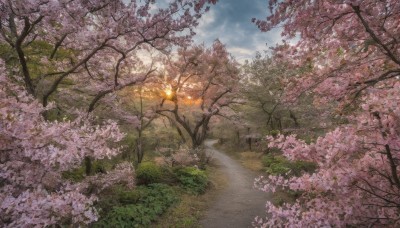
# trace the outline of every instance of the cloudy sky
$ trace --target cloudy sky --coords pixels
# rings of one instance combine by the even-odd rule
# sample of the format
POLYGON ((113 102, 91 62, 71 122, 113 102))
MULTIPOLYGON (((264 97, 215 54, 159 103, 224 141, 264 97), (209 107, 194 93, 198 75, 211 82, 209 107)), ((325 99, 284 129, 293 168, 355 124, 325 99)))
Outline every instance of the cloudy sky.
POLYGON ((216 5, 211 8, 211 10, 202 17, 199 27, 196 30, 196 34, 195 41, 209 45, 216 39, 218 39, 226 45, 228 49, 236 58, 240 62, 253 57, 256 51, 260 51, 267 50, 268 48, 281 40, 279 31, 273 31, 266 33, 262 33, 251 21, 252 18, 265 18, 268 12, 267 6, 268 2, 267 0, 219 0, 216 5))

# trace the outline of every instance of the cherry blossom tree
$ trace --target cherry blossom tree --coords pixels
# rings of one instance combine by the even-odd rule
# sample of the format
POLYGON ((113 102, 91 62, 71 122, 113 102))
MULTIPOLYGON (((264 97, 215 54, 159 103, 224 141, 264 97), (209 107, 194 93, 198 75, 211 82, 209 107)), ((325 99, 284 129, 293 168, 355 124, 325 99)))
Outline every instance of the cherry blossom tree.
POLYGON ((238 65, 235 60, 231 57, 221 42, 216 40, 211 48, 207 49, 202 45, 189 48, 180 49, 176 60, 170 60, 166 68, 166 72, 162 79, 165 87, 162 102, 157 112, 171 120, 188 135, 192 143, 193 148, 199 147, 206 138, 209 127, 210 120, 214 117, 223 116, 223 111, 238 100, 235 95, 238 89, 239 75, 238 65), (190 110, 185 110, 188 106, 190 110))
POLYGON ((321 104, 331 101, 339 102, 339 111, 347 118, 348 122, 309 145, 293 136, 270 138, 270 146, 280 148, 288 159, 300 159, 316 162, 319 167, 316 173, 285 179, 280 176, 271 176, 257 180, 257 185, 265 191, 274 191, 280 188, 298 191, 302 194, 294 204, 284 204, 281 208, 267 202, 267 219, 258 218, 254 226, 265 227, 304 227, 383 226, 398 227, 400 222, 399 212, 400 198, 399 164, 400 154, 400 80, 400 42, 398 38, 400 34, 400 2, 392 0, 384 1, 369 0, 357 1, 285 1, 269 1, 271 14, 266 21, 254 20, 262 31, 267 31, 278 25, 283 25, 283 36, 290 38, 298 37, 299 41, 295 45, 276 48, 276 57, 288 60, 294 68, 307 66, 311 70, 287 79, 286 98, 292 100, 305 91, 312 91, 316 94, 314 103, 321 104))
POLYGON ((110 185, 125 180, 129 186, 133 186, 133 167, 128 164, 121 164, 108 173, 89 177, 78 183, 72 183, 61 178, 61 172, 79 167, 86 158, 98 159, 109 158, 119 153, 120 149, 111 147, 123 137, 115 122, 110 120, 94 125, 93 120, 87 112, 92 112, 99 101, 107 95, 147 79, 154 71, 153 65, 148 65, 138 57, 138 52, 151 49, 167 52, 172 45, 187 45, 194 34, 192 30, 200 16, 217 0, 181 0, 171 1, 164 7, 157 7, 155 0, 138 1, 106 0, 87 1, 41 0, 36 1, 28 0, 15 1, 9 0, 0 0, 0 44, 3 50, 8 51, 6 56, 2 56, 0 73, 0 227, 21 227, 63 225, 84 225, 97 220, 97 213, 92 205, 96 198, 93 194, 110 185), (45 113, 50 109, 57 106, 69 97, 56 97, 59 91, 61 95, 74 93, 73 87, 83 88, 94 93, 86 113, 76 109, 77 104, 66 107, 68 118, 57 121, 49 121, 45 113), (91 192, 92 186, 96 186, 96 192, 91 192))
POLYGON ((151 69, 142 73, 138 72, 132 73, 131 70, 137 68, 136 64, 141 62, 137 55, 137 51, 150 48, 166 52, 171 45, 187 45, 194 34, 193 29, 201 15, 208 7, 204 8, 207 3, 215 3, 217 0, 178 0, 172 1, 165 7, 158 7, 155 0, 135 1, 110 0, 100 1, 88 1, 84 0, 74 1, 43 0, 37 1, 24 0, 20 1, 1 0, 0 4, 1 8, 1 41, 9 45, 18 60, 17 65, 21 72, 27 91, 42 100, 43 105, 47 106, 49 99, 57 90, 61 83, 69 79, 77 79, 79 83, 84 83, 91 86, 96 92, 88 110, 93 111, 96 102, 106 95, 115 91, 134 84, 145 79, 151 69), (41 50, 46 49, 46 53, 40 53, 40 64, 44 67, 38 72, 33 72, 31 65, 38 52, 29 52, 29 48, 34 49, 39 42, 41 50))
MULTIPOLYGON (((42 226, 57 224, 87 224, 97 219, 97 214, 92 205, 96 196, 84 194, 90 185, 95 182, 88 180, 75 184, 61 179, 61 172, 80 166, 85 156, 91 156, 97 159, 110 158, 118 153, 120 149, 108 147, 110 141, 119 141, 123 136, 115 122, 109 122, 102 126, 93 126, 87 119, 77 118, 73 121, 57 122, 47 122, 42 115, 45 110, 41 104, 26 92, 24 88, 11 81, 6 75, 3 63, 1 67, 0 84, 0 178, 2 184, 0 191, 0 224, 5 227, 42 226)), ((104 188, 108 185, 125 180, 133 184, 133 166, 125 165, 106 176, 91 178, 98 180, 102 179, 105 184, 100 187, 104 188)))
MULTIPOLYGON (((62 111, 69 110, 69 105, 62 107, 63 103, 76 96, 75 90, 83 91, 86 96, 93 95, 87 109, 91 113, 95 108, 97 103, 108 95, 125 88, 145 81, 155 70, 152 64, 147 66, 139 56, 138 52, 150 49, 165 52, 173 45, 187 46, 194 34, 193 29, 201 15, 207 10, 206 5, 217 0, 180 0, 172 1, 164 7, 158 6, 154 0, 138 1, 107 0, 103 1, 88 1, 84 0, 76 1, 33 1, 25 0, 16 2, 8 0, 4 0, 0 2, 1 10, 1 33, 0 40, 11 49, 11 60, 15 59, 19 61, 7 61, 7 66, 12 67, 21 72, 26 89, 29 93, 42 100, 42 104, 46 107, 52 95, 56 95, 59 87, 64 83, 73 84, 74 91, 63 88, 59 96, 65 101, 57 103, 56 107, 62 111)), ((89 173, 91 160, 87 157, 87 173, 89 173)), ((83 103, 80 98, 75 98, 71 103, 83 103)))

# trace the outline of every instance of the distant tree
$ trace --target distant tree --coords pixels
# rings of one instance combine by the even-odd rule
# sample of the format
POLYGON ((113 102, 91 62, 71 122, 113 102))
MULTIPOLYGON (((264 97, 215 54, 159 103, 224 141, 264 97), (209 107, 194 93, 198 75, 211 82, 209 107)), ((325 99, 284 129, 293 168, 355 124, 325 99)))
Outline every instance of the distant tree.
POLYGON ((284 90, 284 77, 288 77, 288 74, 294 75, 295 71, 287 69, 284 62, 274 61, 273 57, 263 56, 258 52, 256 56, 251 62, 244 65, 244 73, 245 79, 242 84, 242 91, 248 101, 246 104, 251 107, 256 109, 253 115, 249 113, 253 119, 256 115, 265 117, 265 126, 270 130, 281 130, 285 127, 290 127, 288 126, 282 126, 286 119, 290 118, 293 122, 291 127, 299 127, 300 125, 298 119, 293 111, 293 105, 291 110, 283 101, 284 90))
MULTIPOLYGON (((333 118, 336 112, 332 107, 336 102, 330 102, 324 105, 315 106, 312 101, 313 91, 298 94, 295 100, 288 100, 286 94, 291 91, 285 91, 285 87, 288 81, 300 74, 308 73, 311 69, 306 65, 301 67, 293 68, 290 62, 277 56, 275 51, 271 50, 263 55, 258 52, 251 62, 248 62, 243 65, 243 75, 241 81, 241 92, 246 100, 245 105, 241 111, 245 113, 244 117, 250 125, 257 128, 262 131, 271 131, 277 130, 285 133, 295 132, 303 137, 308 137, 305 135, 318 135, 326 129, 336 123, 338 118, 333 118), (320 126, 320 121, 324 121, 324 125, 320 126), (260 126, 260 122, 265 123, 260 126)), ((285 43, 281 48, 287 46, 285 43)))
MULTIPOLYGON (((124 107, 124 111, 117 110, 111 111, 111 115, 113 115, 119 119, 125 124, 127 124, 127 128, 130 130, 133 128, 136 133, 134 142, 131 142, 130 150, 135 154, 137 163, 141 163, 143 159, 144 155, 144 131, 150 127, 153 121, 159 118, 155 111, 157 106, 154 98, 151 91, 145 87, 140 86, 134 90, 129 90, 121 95, 122 100, 120 105, 124 107)), ((147 86, 153 86, 148 84, 147 84, 147 86)))
POLYGON ((264 191, 274 191, 278 188, 289 189, 299 191, 301 195, 294 204, 284 204, 282 208, 267 202, 267 220, 257 219, 255 225, 261 227, 324 227, 373 226, 398 227, 400 223, 400 166, 400 42, 398 38, 400 34, 400 2, 395 0, 379 1, 375 0, 353 1, 269 1, 271 14, 266 21, 255 21, 261 30, 266 31, 278 25, 283 25, 283 36, 290 38, 299 37, 297 44, 283 49, 277 49, 275 57, 287 60, 293 68, 307 65, 312 69, 290 79, 286 86, 287 98, 293 98, 306 91, 313 91, 315 95, 315 103, 340 102, 340 110, 347 119, 347 123, 319 138, 315 143, 307 144, 290 136, 280 136, 271 140, 270 146, 280 148, 288 159, 300 159, 316 162, 319 167, 315 173, 285 179, 280 176, 272 176, 258 182, 264 191))
POLYGON ((237 102, 236 92, 238 88, 239 74, 238 64, 232 58, 220 41, 215 41, 212 47, 207 50, 203 45, 180 49, 176 60, 169 59, 169 63, 166 67, 166 73, 162 79, 165 85, 165 89, 161 103, 157 112, 175 122, 190 138, 193 147, 196 148, 202 144, 208 133, 210 120, 214 117, 223 116, 223 109, 237 102))

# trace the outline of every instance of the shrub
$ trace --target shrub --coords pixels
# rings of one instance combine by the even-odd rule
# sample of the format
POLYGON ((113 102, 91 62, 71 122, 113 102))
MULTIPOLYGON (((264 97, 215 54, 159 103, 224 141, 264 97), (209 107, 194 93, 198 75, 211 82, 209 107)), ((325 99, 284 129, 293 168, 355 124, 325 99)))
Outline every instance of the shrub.
POLYGON ((65 179, 71 180, 73 182, 78 182, 82 181, 85 177, 86 176, 85 172, 85 168, 83 166, 72 170, 66 171, 62 173, 62 177, 65 179))
POLYGON ((273 136, 274 137, 275 137, 280 134, 280 131, 278 130, 271 130, 269 133, 269 135, 273 136))
POLYGON ((311 173, 315 171, 317 167, 316 163, 304 161, 299 160, 292 163, 290 168, 295 176, 299 176, 303 173, 301 172, 306 172, 311 173))
POLYGON ((102 173, 106 173, 106 169, 105 165, 103 161, 95 160, 97 161, 93 161, 92 166, 92 174, 102 173))
POLYGON ((268 167, 272 165, 274 163, 276 163, 275 157, 272 155, 267 155, 263 156, 262 160, 263 166, 268 167))
MULTIPOLYGON (((62 177, 65 179, 71 180, 73 182, 79 182, 83 180, 86 176, 85 168, 83 165, 79 167, 72 170, 66 171, 62 173, 62 177)), ((102 161, 95 160, 92 164, 92 170, 91 174, 104 173, 106 173, 106 169, 105 166, 102 161)))
POLYGON ((274 163, 267 167, 266 171, 270 174, 275 175, 284 175, 288 173, 288 172, 292 170, 288 167, 290 165, 283 163, 274 163))
POLYGON ((173 168, 165 166, 164 166, 162 167, 161 168, 162 174, 161 178, 160 183, 162 183, 170 185, 175 185, 179 182, 173 168))
POLYGON ((160 167, 153 163, 149 162, 144 162, 140 164, 136 171, 137 178, 138 182, 138 184, 143 184, 147 185, 152 183, 156 183, 160 181, 162 173, 160 167))
POLYGON ((184 168, 179 168, 175 170, 175 172, 177 176, 177 178, 185 190, 189 191, 189 192, 198 194, 200 193, 204 193, 208 184, 208 178, 205 172, 194 167, 182 167, 184 168))
POLYGON ((127 204, 134 204, 138 202, 142 196, 141 191, 135 190, 133 191, 120 191, 118 194, 117 198, 119 203, 126 205, 127 204))
POLYGON ((265 155, 262 160, 265 170, 268 174, 274 175, 295 176, 299 176, 304 172, 310 172, 308 173, 314 172, 317 167, 315 163, 304 161, 299 160, 297 161, 293 161, 293 162, 286 159, 285 157, 281 156, 265 155))
POLYGON ((173 189, 169 186, 164 184, 155 183, 157 184, 151 184, 145 188, 139 188, 138 191, 141 191, 141 196, 139 202, 146 205, 155 206, 154 208, 157 212, 160 209, 164 210, 165 209, 172 204, 178 200, 177 196, 173 189))
POLYGON ((109 212, 93 225, 93 227, 140 227, 147 226, 170 207, 174 203, 178 201, 177 195, 172 188, 164 184, 151 184, 147 186, 141 186, 133 191, 127 192, 118 192, 119 201, 125 203, 129 201, 136 204, 118 205, 113 207, 109 212))

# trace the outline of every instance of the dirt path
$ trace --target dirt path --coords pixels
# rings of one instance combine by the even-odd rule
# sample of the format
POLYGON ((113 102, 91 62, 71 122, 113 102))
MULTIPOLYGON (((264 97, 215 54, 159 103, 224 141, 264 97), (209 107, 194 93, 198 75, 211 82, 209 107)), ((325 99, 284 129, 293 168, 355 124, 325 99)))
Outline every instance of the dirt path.
POLYGON ((239 163, 220 151, 219 151, 212 146, 216 141, 205 141, 205 145, 208 153, 212 154, 213 158, 219 162, 222 170, 228 178, 229 185, 223 190, 213 203, 206 213, 204 218, 200 221, 201 225, 205 228, 239 228, 252 227, 251 223, 257 215, 258 216, 265 217, 265 203, 269 197, 266 193, 253 189, 254 178, 258 176, 258 174, 244 168, 239 163))

